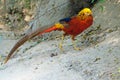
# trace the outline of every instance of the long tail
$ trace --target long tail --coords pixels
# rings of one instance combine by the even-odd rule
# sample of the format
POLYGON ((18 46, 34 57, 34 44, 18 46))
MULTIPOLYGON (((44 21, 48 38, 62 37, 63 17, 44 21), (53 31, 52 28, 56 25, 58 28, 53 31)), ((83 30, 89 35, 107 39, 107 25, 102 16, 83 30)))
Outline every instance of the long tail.
POLYGON ((11 50, 7 57, 6 58, 4 63, 8 63, 7 62, 10 58, 12 55, 16 50, 18 48, 27 41, 32 38, 38 35, 40 35, 44 33, 50 32, 55 30, 59 30, 58 29, 56 26, 56 25, 53 26, 49 28, 48 26, 47 26, 40 28, 30 34, 26 35, 17 42, 11 50))

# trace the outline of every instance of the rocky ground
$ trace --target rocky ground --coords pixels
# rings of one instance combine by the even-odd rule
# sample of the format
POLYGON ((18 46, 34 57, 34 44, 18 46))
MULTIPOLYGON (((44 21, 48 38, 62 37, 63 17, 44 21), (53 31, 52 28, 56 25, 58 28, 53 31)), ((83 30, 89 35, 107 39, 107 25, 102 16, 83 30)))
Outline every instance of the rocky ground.
MULTIPOLYGON (((99 4, 93 8, 94 20, 94 24, 87 30, 76 38, 77 40, 76 39, 77 46, 81 48, 81 50, 79 51, 74 50, 72 46, 71 40, 68 36, 64 41, 63 45, 64 51, 61 51, 58 47, 58 45, 60 41, 60 35, 57 36, 57 38, 53 36, 51 37, 50 38, 50 34, 56 33, 58 32, 52 32, 52 33, 41 36, 42 38, 36 40, 34 39, 30 41, 27 42, 16 51, 13 57, 9 60, 7 64, 3 64, 3 62, 10 50, 13 46, 19 39, 22 35, 18 36, 20 37, 15 37, 15 32, 2 30, 1 32, 0 30, 0 80, 120 80, 120 22, 120 8, 120 4, 119 0, 114 0, 117 2, 107 2, 100 4, 99 4)), ((0 28, 5 28, 1 26, 0 28)))

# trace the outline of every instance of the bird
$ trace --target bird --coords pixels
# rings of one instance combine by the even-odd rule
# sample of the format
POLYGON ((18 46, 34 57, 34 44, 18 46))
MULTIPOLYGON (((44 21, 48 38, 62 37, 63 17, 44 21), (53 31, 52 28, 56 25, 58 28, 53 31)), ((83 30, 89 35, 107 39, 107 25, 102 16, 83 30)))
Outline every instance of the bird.
POLYGON ((23 37, 15 44, 6 58, 4 63, 7 63, 8 61, 16 50, 17 49, 27 41, 36 36, 43 35, 41 34, 50 33, 48 32, 59 30, 57 31, 62 31, 64 32, 62 36, 62 39, 59 45, 59 47, 62 51, 63 47, 62 46, 64 38, 64 37, 70 35, 72 40, 73 46, 73 47, 75 50, 79 50, 80 48, 77 47, 75 42, 73 41, 75 41, 75 37, 84 31, 88 28, 93 24, 93 19, 92 10, 90 8, 86 8, 82 9, 81 11, 79 11, 77 15, 70 17, 65 18, 58 20, 60 21, 54 24, 49 25, 51 26, 45 26, 35 30, 34 32, 28 34, 23 37))

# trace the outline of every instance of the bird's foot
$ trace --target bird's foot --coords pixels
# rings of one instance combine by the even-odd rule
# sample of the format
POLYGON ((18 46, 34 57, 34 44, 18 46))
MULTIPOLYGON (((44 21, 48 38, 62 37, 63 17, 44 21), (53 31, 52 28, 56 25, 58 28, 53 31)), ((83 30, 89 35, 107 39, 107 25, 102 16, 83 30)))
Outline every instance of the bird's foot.
POLYGON ((79 47, 73 46, 74 50, 78 50, 77 51, 81 50, 79 47))
POLYGON ((74 43, 74 39, 72 39, 73 46, 74 50, 78 50, 76 51, 81 50, 78 46, 77 48, 75 41, 74 43))
POLYGON ((63 51, 63 47, 62 44, 59 44, 59 47, 61 51, 63 51))

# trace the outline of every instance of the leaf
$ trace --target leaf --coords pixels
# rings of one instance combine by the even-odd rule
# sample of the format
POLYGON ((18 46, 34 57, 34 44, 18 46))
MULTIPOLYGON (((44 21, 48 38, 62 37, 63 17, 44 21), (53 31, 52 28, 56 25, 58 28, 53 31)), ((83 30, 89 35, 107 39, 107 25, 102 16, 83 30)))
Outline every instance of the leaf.
POLYGON ((100 0, 100 2, 105 2, 105 0, 100 0))
POLYGON ((90 2, 93 3, 95 1, 93 0, 90 2))

